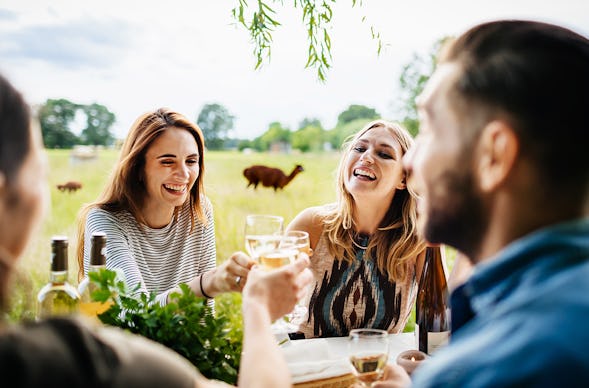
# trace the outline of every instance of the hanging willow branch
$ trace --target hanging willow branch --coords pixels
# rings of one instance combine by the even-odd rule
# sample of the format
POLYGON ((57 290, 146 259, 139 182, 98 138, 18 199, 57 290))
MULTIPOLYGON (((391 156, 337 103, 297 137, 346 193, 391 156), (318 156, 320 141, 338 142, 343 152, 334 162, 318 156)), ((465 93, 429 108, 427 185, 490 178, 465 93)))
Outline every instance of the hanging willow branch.
MULTIPOLYGON (((305 68, 316 68, 318 80, 326 81, 327 70, 331 67, 332 60, 331 51, 331 38, 328 31, 333 15, 332 6, 338 0, 294 0, 294 8, 302 9, 302 22, 307 27, 308 55, 305 68)), ((281 25, 276 18, 276 12, 270 5, 283 4, 283 0, 257 0, 251 9, 246 0, 238 0, 238 5, 232 9, 233 18, 241 25, 248 30, 254 47, 253 52, 256 62, 255 69, 259 69, 263 64, 265 60, 269 61, 271 56, 272 32, 281 25), (249 10, 249 16, 245 15, 249 10)), ((377 53, 381 54, 382 42, 380 34, 372 26, 370 30, 373 39, 377 41, 377 53)), ((352 0, 352 7, 362 6, 362 0, 352 0)), ((363 23, 366 18, 362 18, 363 23)))

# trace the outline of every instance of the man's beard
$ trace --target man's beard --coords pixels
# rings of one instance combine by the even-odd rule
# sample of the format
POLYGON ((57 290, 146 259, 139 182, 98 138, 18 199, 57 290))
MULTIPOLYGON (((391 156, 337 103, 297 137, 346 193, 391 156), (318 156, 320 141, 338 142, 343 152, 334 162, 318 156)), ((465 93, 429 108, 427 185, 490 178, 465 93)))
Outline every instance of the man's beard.
POLYGON ((447 172, 438 183, 445 185, 440 195, 435 198, 429 198, 430 204, 424 228, 424 236, 429 242, 445 244, 453 247, 464 253, 472 260, 476 258, 483 237, 487 227, 488 213, 485 209, 480 193, 476 191, 473 177, 470 171, 460 173, 447 172))

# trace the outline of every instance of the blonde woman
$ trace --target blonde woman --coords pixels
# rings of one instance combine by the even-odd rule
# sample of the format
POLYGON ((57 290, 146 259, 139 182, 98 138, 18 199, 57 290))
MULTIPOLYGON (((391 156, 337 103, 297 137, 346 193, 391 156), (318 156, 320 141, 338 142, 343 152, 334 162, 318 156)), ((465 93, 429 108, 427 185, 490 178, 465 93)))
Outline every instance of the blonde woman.
POLYGON ((318 337, 345 336, 354 328, 377 328, 395 332, 401 331, 408 320, 417 290, 417 277, 423 264, 424 244, 416 234, 416 201, 407 189, 401 159, 412 143, 412 137, 400 125, 382 120, 377 120, 369 123, 345 144, 337 175, 337 202, 304 210, 288 225, 287 230, 304 230, 308 232, 313 253, 310 267, 314 275, 314 283, 304 302, 308 307, 308 315, 299 324, 298 337, 318 337))

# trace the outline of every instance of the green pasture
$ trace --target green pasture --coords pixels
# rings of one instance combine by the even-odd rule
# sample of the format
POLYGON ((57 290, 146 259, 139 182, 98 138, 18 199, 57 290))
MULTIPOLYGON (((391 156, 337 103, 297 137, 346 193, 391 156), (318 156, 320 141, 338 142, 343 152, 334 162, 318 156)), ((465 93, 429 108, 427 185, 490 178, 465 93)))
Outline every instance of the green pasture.
MULTIPOLYGON (((299 212, 306 207, 335 201, 335 173, 340 157, 340 152, 309 154, 240 153, 235 151, 206 152, 204 181, 206 193, 214 206, 218 261, 224 261, 233 251, 244 250, 243 237, 243 223, 246 214, 253 213, 282 215, 287 223, 299 212), (305 171, 296 176, 284 189, 276 192, 271 188, 266 188, 259 185, 257 189, 247 188, 247 181, 242 174, 243 169, 254 164, 263 164, 281 168, 288 175, 297 163, 303 165, 305 171)), ((19 262, 17 275, 14 279, 12 309, 9 313, 10 320, 34 317, 36 293, 48 279, 50 254, 50 241, 52 235, 67 235, 70 240, 69 256, 70 280, 76 286, 78 266, 74 256, 76 241, 76 222, 77 214, 82 205, 96 199, 104 186, 119 153, 113 150, 102 150, 96 160, 73 163, 68 150, 47 150, 48 167, 48 201, 43 221, 35 233, 23 259, 19 262), (60 192, 55 185, 75 179, 83 184, 82 189, 74 193, 60 192)), ((240 294, 222 296, 217 305, 239 312, 235 305, 240 302, 240 294)), ((412 322, 406 330, 412 330, 412 322)))
MULTIPOLYGON (((223 261, 235 250, 244 250, 243 237, 243 222, 247 213, 261 213, 281 215, 287 224, 301 209, 335 200, 334 177, 340 153, 302 154, 242 153, 235 151, 213 151, 205 153, 205 190, 214 207, 218 261, 223 261), (276 192, 271 188, 266 188, 259 185, 257 189, 247 188, 247 181, 242 174, 243 169, 253 164, 263 164, 280 168, 288 175, 297 163, 303 165, 305 170, 294 178, 284 189, 276 192)), ((74 163, 70 157, 70 150, 47 150, 48 167, 48 199, 44 219, 35 233, 23 258, 18 265, 18 273, 14 280, 12 308, 9 314, 11 319, 29 318, 34 316, 36 294, 49 277, 50 241, 52 235, 67 235, 70 240, 69 255, 70 281, 77 286, 77 265, 75 261, 76 229, 77 212, 84 204, 95 200, 102 190, 119 153, 113 150, 102 150, 96 160, 74 163), (83 188, 75 193, 61 192, 55 186, 70 180, 80 181, 83 188)), ((239 301, 239 296, 228 296, 228 298, 239 301)))

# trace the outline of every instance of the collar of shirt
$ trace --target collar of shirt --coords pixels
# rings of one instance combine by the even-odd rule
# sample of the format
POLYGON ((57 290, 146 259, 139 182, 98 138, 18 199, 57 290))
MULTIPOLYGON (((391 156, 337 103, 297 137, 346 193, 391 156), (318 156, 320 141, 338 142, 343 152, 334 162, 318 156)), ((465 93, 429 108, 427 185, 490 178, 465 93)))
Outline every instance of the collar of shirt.
MULTIPOLYGON (((586 260, 589 256, 589 217, 577 220, 557 224, 538 230, 511 243, 502 250, 494 257, 477 266, 471 277, 467 282, 452 293, 451 301, 453 309, 455 302, 457 307, 456 329, 478 313, 485 311, 492 311, 500 301, 512 293, 517 292, 519 284, 541 281, 545 274, 554 272, 586 260)), ((456 326, 452 322, 453 332, 456 326)), ((453 312, 452 318, 456 317, 453 312)))

